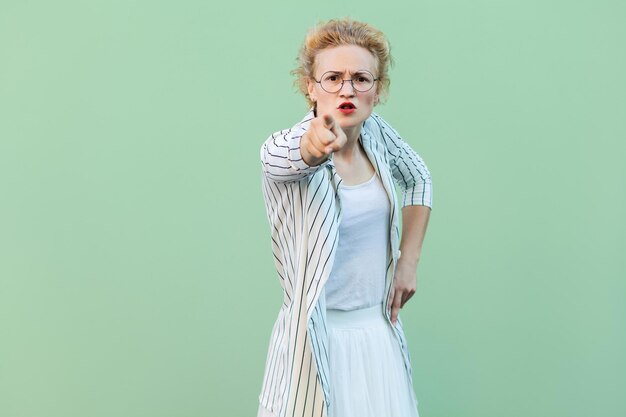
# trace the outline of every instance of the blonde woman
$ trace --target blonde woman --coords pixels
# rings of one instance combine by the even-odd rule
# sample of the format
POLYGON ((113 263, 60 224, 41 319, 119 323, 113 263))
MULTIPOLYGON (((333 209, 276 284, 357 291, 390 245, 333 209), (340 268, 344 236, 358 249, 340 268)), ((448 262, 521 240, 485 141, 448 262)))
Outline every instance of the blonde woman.
POLYGON ((399 311, 416 291, 416 273, 431 208, 431 176, 423 160, 373 108, 387 95, 389 84, 388 69, 392 61, 389 44, 383 33, 369 24, 348 19, 337 19, 322 23, 310 30, 299 53, 297 69, 293 71, 310 107, 303 119, 292 127, 272 134, 262 145, 263 191, 271 233, 271 244, 279 280, 283 289, 283 302, 271 334, 258 412, 259 417, 325 416, 330 417, 418 417, 417 400, 413 389, 411 362, 399 311), (396 201, 395 184, 402 190, 401 205, 396 201), (403 223, 402 234, 399 228, 400 206, 403 223))

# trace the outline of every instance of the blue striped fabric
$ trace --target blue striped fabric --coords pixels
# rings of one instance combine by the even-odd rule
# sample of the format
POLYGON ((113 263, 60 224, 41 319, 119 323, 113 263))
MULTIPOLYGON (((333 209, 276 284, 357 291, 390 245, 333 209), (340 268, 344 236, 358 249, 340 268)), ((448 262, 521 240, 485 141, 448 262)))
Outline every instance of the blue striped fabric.
MULTIPOLYGON (((260 404, 279 417, 291 417, 326 416, 330 400, 328 344, 326 334, 326 309, 323 287, 332 268, 341 217, 341 204, 337 191, 341 180, 334 167, 332 156, 319 166, 310 167, 303 161, 300 151, 300 140, 315 116, 312 107, 305 117, 293 127, 274 133, 263 143, 260 153, 263 171, 262 187, 271 233, 271 242, 275 265, 283 291, 283 302, 272 330, 261 392, 259 398, 260 404)), ((396 263, 400 254, 399 245, 400 239, 398 206, 395 188, 396 183, 402 191, 401 206, 414 205, 432 206, 432 186, 430 173, 421 157, 407 144, 391 126, 375 112, 363 124, 359 140, 382 182, 391 203, 390 224, 390 261, 387 267, 383 312, 391 325, 389 299, 396 263)), ((411 362, 401 320, 398 316, 394 330, 403 353, 406 370, 412 381, 411 362)))

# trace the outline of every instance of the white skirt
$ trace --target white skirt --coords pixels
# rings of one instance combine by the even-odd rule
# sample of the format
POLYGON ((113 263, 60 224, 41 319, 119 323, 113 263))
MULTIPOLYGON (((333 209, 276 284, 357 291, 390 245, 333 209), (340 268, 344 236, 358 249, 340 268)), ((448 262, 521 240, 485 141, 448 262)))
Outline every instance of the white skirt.
MULTIPOLYGON (((330 379, 331 399, 327 417, 419 417, 417 408, 418 402, 406 370, 401 350, 393 330, 383 314, 382 305, 378 305, 368 308, 348 311, 327 309, 327 325, 329 341, 330 379)), ((260 405, 258 411, 257 417, 277 417, 260 405)))
POLYGON ((390 324, 383 314, 382 304, 373 307, 349 311, 335 310, 327 310, 327 319, 329 342, 331 403, 329 409, 328 417, 419 417, 417 408, 418 402, 405 367, 403 356, 399 343, 390 324))

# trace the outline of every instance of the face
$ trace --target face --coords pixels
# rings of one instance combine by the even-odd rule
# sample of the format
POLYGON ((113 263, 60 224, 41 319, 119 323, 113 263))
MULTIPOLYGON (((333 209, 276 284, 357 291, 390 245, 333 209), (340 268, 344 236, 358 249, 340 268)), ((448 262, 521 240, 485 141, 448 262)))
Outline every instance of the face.
MULTIPOLYGON (((350 128, 361 124, 371 115, 374 106, 378 100, 378 81, 375 81, 373 86, 368 92, 362 92, 355 90, 349 81, 345 81, 339 91, 332 93, 325 91, 320 84, 308 79, 308 92, 311 99, 317 103, 317 115, 330 114, 339 123, 342 128, 350 128), (352 103, 355 108, 352 112, 339 108, 342 104, 347 102, 352 103)), ((315 66, 314 78, 319 82, 325 73, 326 77, 336 75, 331 80, 342 80, 354 79, 357 86, 357 81, 365 78, 359 78, 359 71, 368 70, 375 78, 378 76, 375 56, 365 48, 354 45, 342 45, 337 47, 327 48, 321 51, 315 57, 315 66), (336 73, 326 74, 330 71, 336 71, 336 73)))

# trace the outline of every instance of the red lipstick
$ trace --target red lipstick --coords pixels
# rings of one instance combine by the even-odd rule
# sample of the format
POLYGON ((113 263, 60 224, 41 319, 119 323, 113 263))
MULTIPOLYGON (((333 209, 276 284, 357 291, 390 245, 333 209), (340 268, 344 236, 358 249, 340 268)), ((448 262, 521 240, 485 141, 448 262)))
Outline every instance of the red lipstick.
POLYGON ((342 112, 342 113, 347 115, 353 113, 356 109, 356 107, 353 103, 349 102, 344 102, 338 106, 337 109, 342 112))

